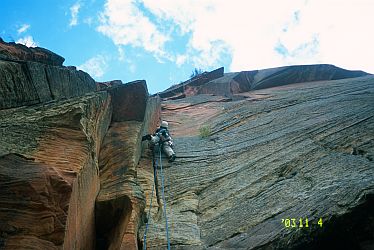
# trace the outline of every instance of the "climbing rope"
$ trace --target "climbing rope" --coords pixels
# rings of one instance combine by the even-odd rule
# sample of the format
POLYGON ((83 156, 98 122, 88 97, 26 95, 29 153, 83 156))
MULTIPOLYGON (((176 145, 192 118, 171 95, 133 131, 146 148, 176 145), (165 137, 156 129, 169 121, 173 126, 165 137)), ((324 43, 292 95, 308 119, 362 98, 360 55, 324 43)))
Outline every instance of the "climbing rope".
POLYGON ((161 151, 161 147, 159 150, 160 163, 161 179, 162 195, 164 210, 164 214, 166 225, 166 232, 167 242, 168 250, 170 250, 170 241, 169 237, 168 222, 166 212, 166 202, 164 192, 164 179, 162 163, 161 151))
MULTIPOLYGON (((162 157, 161 150, 162 144, 160 148, 159 146, 159 157, 161 181, 162 195, 164 211, 164 215, 166 223, 166 231, 167 245, 167 249, 170 250, 170 242, 169 235, 168 222, 166 212, 166 201, 164 191, 164 179, 162 163, 162 157)), ((157 180, 157 169, 158 163, 157 165, 157 159, 155 160, 156 164, 153 164, 154 170, 154 182, 153 182, 151 195, 150 206, 147 217, 147 221, 145 230, 144 235, 144 242, 143 249, 146 250, 146 243, 147 237, 146 237, 150 221, 153 196, 153 193, 155 189, 155 184, 157 180)))

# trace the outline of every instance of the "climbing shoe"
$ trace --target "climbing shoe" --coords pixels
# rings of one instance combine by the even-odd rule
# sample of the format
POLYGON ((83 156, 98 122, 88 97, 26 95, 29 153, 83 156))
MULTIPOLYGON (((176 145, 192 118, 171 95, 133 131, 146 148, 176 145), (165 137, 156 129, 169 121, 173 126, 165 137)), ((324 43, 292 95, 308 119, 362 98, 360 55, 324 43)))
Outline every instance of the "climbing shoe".
POLYGON ((174 153, 173 155, 169 157, 169 162, 173 162, 175 159, 176 157, 174 153))

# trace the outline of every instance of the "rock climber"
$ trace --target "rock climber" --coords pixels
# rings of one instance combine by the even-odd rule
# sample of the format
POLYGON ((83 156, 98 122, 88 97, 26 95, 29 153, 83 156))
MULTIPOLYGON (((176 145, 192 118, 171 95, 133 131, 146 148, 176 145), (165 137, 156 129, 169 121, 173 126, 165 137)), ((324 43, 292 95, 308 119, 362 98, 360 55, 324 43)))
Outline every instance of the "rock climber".
POLYGON ((173 143, 172 139, 168 130, 168 122, 164 121, 162 121, 160 127, 158 128, 157 129, 153 135, 149 134, 146 135, 142 137, 142 141, 146 140, 151 141, 152 146, 159 145, 162 149, 169 159, 169 162, 173 162, 175 160, 176 156, 173 150, 173 143))

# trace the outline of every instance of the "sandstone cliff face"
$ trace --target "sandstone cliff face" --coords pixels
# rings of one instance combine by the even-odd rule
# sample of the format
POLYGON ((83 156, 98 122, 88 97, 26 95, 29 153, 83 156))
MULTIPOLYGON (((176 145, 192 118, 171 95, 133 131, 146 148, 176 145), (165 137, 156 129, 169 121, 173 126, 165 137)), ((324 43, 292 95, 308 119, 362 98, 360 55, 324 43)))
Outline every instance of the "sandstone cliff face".
MULTIPOLYGON (((329 65, 312 65, 223 74, 223 68, 202 75, 167 90, 159 96, 149 97, 145 81, 140 80, 125 84, 119 81, 97 83, 87 74, 72 67, 62 67, 63 58, 47 50, 39 48, 32 49, 0 41, 0 249, 138 249, 144 246, 143 235, 153 187, 152 153, 145 142, 141 143, 141 136, 154 131, 161 118, 169 121, 171 133, 174 137, 177 159, 172 165, 163 159, 166 202, 171 244, 173 249, 332 249, 371 249, 374 245, 374 164, 374 76, 358 77, 367 73, 346 71, 329 65), (211 135, 205 138, 198 137, 200 126, 210 127, 211 135), (297 226, 293 227, 281 221, 295 219, 297 226), (322 227, 317 223, 321 217, 323 221, 322 227), (299 224, 299 219, 303 220, 303 228, 299 224), (304 227, 308 218, 309 228, 304 227)), ((147 249, 166 248, 165 219, 163 215, 163 203, 160 196, 161 180, 157 179, 147 237, 147 249)))
MULTIPOLYGON (((171 165, 164 161, 167 203, 171 244, 180 249, 372 249, 374 242, 373 232, 374 184, 374 77, 370 76, 345 80, 300 84, 243 93, 246 99, 239 101, 228 101, 222 97, 199 95, 177 100, 169 100, 162 103, 163 110, 161 116, 170 122, 176 145, 177 161, 171 165), (198 137, 198 127, 202 125, 211 126, 211 136, 203 139, 198 137), (286 227, 282 220, 295 219, 298 227, 286 227), (299 218, 303 218, 304 228, 299 225, 299 218), (305 218, 309 219, 309 228, 305 227, 305 218), (321 217, 323 222, 322 228, 317 224, 321 217)), ((147 236, 147 246, 158 248, 166 245, 164 217, 158 216, 160 204, 152 209, 153 220, 147 236)), ((146 188, 147 205, 150 199, 150 192, 146 188)), ((139 178, 147 179, 148 173, 139 178)))
POLYGON ((97 87, 95 81, 85 72, 76 70, 75 67, 66 67, 62 66, 63 58, 47 50, 40 48, 28 48, 22 45, 7 44, 0 41, 0 109, 4 109, 37 104, 55 100, 59 100, 73 97, 80 96, 86 93, 95 91, 97 87))
POLYGON ((231 97, 236 94, 253 90, 261 89, 297 83, 321 81, 324 80, 333 80, 358 77, 369 75, 362 71, 352 71, 343 69, 332 65, 322 64, 318 65, 306 65, 288 66, 268 69, 249 71, 236 72, 223 74, 223 67, 211 72, 207 72, 203 74, 168 89, 160 93, 161 98, 177 99, 198 94, 212 94, 222 96, 231 97))
POLYGON ((89 75, 72 67, 64 67, 50 61, 55 57, 46 50, 28 49, 19 45, 3 44, 1 53, 7 57, 0 61, 1 108, 0 113, 0 249, 93 249, 103 247, 113 249, 132 247, 136 248, 139 223, 144 207, 144 195, 136 181, 136 168, 142 149, 139 136, 149 131, 153 131, 159 119, 160 101, 157 97, 149 98, 145 81, 138 81, 127 84, 117 81, 102 84, 94 82, 89 75), (35 59, 40 51, 47 51, 44 60, 35 59))
POLYGON ((7 249, 14 249, 32 246, 36 249, 53 249, 62 246, 66 249, 83 248, 93 248, 95 235, 94 224, 94 204, 99 188, 99 181, 97 160, 101 142, 110 121, 110 100, 107 93, 99 93, 59 103, 1 111, 0 132, 1 143, 0 148, 0 192, 1 200, 0 211, 2 238, 7 249))
POLYGON ((141 136, 149 131, 153 131, 156 127, 159 117, 160 101, 158 97, 148 98, 148 92, 144 81, 138 81, 129 84, 120 91, 116 88, 110 90, 113 94, 113 104, 114 110, 111 124, 105 138, 101 149, 99 162, 100 170, 100 184, 101 188, 98 196, 96 205, 97 229, 97 237, 100 242, 100 247, 106 249, 137 249, 138 233, 138 229, 142 222, 143 213, 145 205, 145 199, 143 191, 139 184, 137 177, 137 167, 142 150, 141 143, 141 136))

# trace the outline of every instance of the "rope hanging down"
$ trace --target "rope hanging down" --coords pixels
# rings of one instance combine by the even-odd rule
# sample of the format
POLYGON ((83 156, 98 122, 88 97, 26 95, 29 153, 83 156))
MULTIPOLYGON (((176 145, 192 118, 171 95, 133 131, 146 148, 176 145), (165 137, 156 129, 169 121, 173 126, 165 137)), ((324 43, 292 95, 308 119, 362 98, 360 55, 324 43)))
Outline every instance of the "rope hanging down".
MULTIPOLYGON (((163 200, 164 214, 166 225, 166 231, 167 245, 167 249, 170 250, 170 242, 169 235, 168 222, 166 212, 166 202, 164 192, 164 179, 162 163, 162 156, 161 152, 162 144, 159 148, 159 159, 161 174, 160 172, 161 178, 162 198, 163 200)), ((150 202, 150 206, 147 217, 147 221, 145 230, 144 235, 144 242, 143 249, 146 250, 146 235, 147 233, 150 220, 151 210, 152 207, 153 193, 154 192, 157 175, 157 169, 158 165, 156 159, 156 164, 154 164, 154 182, 152 188, 151 198, 150 202)))
POLYGON ((160 162, 161 178, 162 196, 164 209, 164 214, 166 225, 166 232, 167 242, 168 250, 170 250, 170 243, 168 226, 168 222, 166 212, 166 202, 164 192, 164 179, 162 163, 161 151, 161 147, 159 150, 160 153, 159 154, 160 159, 159 160, 160 162))

